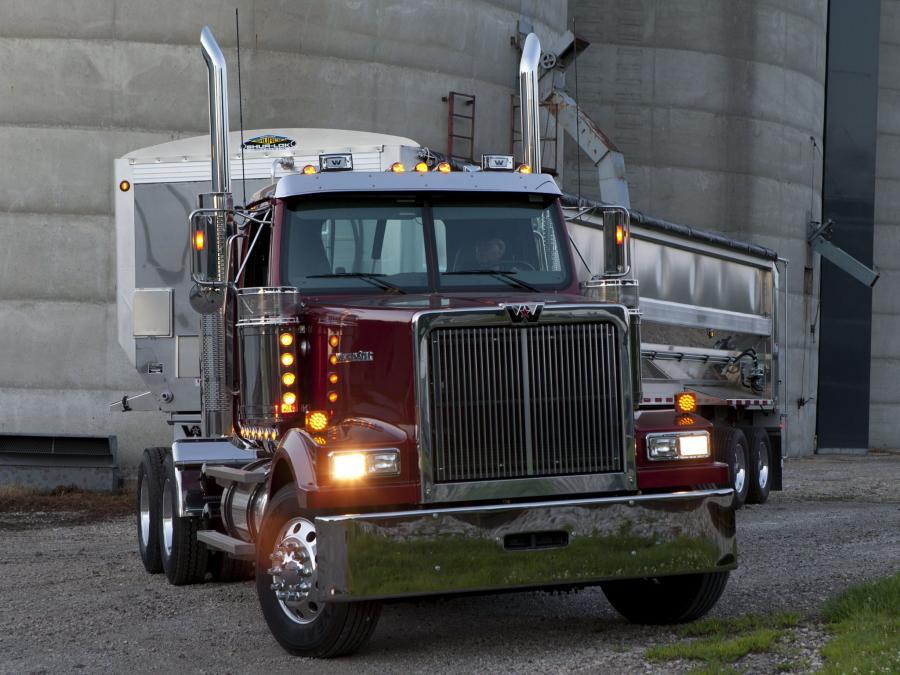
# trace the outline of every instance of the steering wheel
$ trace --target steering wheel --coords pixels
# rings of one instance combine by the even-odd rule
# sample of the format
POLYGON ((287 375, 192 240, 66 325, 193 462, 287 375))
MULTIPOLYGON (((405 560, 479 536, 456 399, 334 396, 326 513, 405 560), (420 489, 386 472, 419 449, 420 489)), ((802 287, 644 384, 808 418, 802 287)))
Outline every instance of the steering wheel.
POLYGON ((522 269, 532 271, 536 271, 536 267, 530 262, 522 260, 513 260, 498 260, 493 266, 500 270, 505 270, 518 271, 522 269))

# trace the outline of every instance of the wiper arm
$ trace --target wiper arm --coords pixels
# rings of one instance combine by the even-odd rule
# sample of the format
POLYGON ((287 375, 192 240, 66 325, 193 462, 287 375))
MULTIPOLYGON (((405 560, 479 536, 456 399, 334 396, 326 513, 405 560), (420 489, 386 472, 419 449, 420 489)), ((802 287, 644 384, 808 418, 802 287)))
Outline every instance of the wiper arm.
POLYGON ((540 292, 539 289, 515 277, 518 272, 514 270, 478 269, 480 270, 463 270, 447 272, 442 273, 445 275, 488 275, 506 282, 511 286, 526 290, 533 292, 540 292))
POLYGON ((381 278, 386 275, 380 274, 357 272, 344 272, 338 273, 307 275, 307 278, 358 278, 367 281, 373 285, 389 292, 403 294, 407 293, 402 288, 381 278))

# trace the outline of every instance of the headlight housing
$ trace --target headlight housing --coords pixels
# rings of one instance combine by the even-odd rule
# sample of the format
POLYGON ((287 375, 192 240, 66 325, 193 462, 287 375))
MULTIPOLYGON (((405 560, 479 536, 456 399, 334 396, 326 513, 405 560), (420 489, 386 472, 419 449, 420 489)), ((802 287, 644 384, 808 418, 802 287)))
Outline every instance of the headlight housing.
POLYGON ((349 481, 358 480, 369 477, 387 477, 400 475, 400 451, 394 447, 386 449, 338 451, 328 452, 330 477, 334 480, 341 481, 349 481))
POLYGON ((675 431, 671 432, 648 434, 646 440, 647 456, 650 461, 702 459, 710 457, 710 440, 708 431, 675 431))

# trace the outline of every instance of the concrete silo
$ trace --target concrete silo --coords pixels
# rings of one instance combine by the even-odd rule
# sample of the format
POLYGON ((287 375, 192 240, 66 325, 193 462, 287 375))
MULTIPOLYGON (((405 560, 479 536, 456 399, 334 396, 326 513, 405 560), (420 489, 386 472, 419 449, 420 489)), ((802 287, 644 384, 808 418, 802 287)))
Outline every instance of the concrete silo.
MULTIPOLYGON (((13 3, 6 6, 0 36, 3 102, 0 106, 0 160, 7 169, 0 178, 0 225, 6 241, 0 267, 0 411, 0 433, 16 436, 36 433, 118 435, 121 464, 133 466, 143 446, 166 444, 172 436, 154 413, 109 414, 107 403, 142 387, 116 342, 112 160, 134 149, 207 132, 206 71, 199 50, 200 27, 210 24, 231 62, 232 122, 238 122, 234 4, 216 6, 172 1, 81 0, 67 5, 13 3)), ((401 1, 307 0, 300 2, 239 2, 244 127, 321 127, 354 129, 404 135, 442 152, 447 146, 447 92, 460 91, 478 97, 474 153, 504 149, 509 145, 510 96, 514 91, 518 53, 510 43, 523 21, 547 40, 565 29, 566 6, 564 0, 405 0, 401 1)))
MULTIPOLYGON (((632 207, 660 218, 725 233, 773 248, 788 260, 788 449, 791 455, 813 451, 818 338, 808 330, 817 313, 817 269, 807 269, 806 233, 809 220, 819 218, 826 49, 827 3, 823 1, 774 0, 770 2, 702 0, 660 2, 653 0, 570 0, 569 27, 592 44, 579 57, 577 91, 580 106, 599 124, 624 154, 632 207)), ((573 142, 566 145, 565 188, 570 192, 579 192, 573 142)), ((596 195, 596 174, 592 165, 582 158, 580 192, 588 197, 596 195)), ((568 67, 567 91, 576 94, 575 68, 568 67)))

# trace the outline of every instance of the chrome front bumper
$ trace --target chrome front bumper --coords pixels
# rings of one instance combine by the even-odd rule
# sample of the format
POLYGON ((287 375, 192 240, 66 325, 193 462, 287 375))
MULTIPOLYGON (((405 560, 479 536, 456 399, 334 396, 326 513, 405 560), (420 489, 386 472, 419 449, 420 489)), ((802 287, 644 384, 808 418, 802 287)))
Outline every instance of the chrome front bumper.
POLYGON ((483 591, 588 584, 606 580, 729 570, 736 566, 735 519, 730 488, 670 494, 573 500, 321 517, 317 518, 318 601, 347 601, 483 591))

